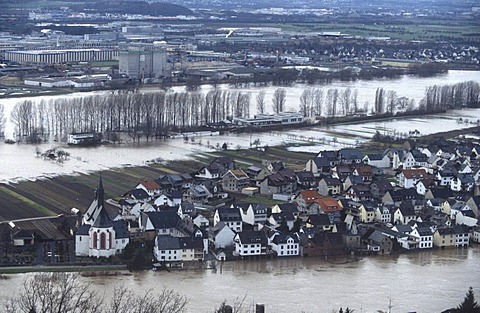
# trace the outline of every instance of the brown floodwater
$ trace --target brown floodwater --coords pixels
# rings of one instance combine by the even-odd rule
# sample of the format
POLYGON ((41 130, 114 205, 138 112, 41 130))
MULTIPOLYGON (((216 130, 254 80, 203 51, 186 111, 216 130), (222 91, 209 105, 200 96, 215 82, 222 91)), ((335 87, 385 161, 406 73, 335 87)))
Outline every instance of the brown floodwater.
MULTIPOLYGON (((433 250, 390 256, 375 256, 365 257, 356 263, 336 264, 317 258, 298 258, 226 262, 220 270, 193 270, 164 272, 144 271, 125 276, 107 277, 82 277, 83 281, 90 283, 101 295, 110 296, 115 285, 121 285, 141 293, 153 288, 160 290, 165 287, 174 289, 188 297, 188 312, 213 312, 215 307, 225 300, 231 304, 237 299, 244 299, 244 307, 259 303, 265 304, 266 312, 306 312, 329 313, 336 309, 348 307, 353 308, 357 313, 368 312, 387 311, 390 298, 392 302, 392 312, 418 312, 433 313, 457 306, 463 299, 469 287, 472 286, 480 298, 480 246, 470 248, 443 250, 433 250)), ((12 294, 28 274, 8 275, 10 279, 0 281, 0 302, 12 294)))

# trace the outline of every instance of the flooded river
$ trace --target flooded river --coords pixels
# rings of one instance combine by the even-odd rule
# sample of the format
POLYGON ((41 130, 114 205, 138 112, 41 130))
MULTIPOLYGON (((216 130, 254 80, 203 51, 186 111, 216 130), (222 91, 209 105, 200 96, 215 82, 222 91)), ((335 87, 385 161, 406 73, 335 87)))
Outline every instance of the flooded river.
MULTIPOLYGON (((247 306, 253 303, 264 303, 268 313, 279 312, 293 313, 300 312, 330 313, 334 309, 349 307, 358 312, 376 312, 380 310, 386 311, 391 298, 394 313, 418 312, 433 313, 457 306, 462 300, 469 287, 473 287, 478 299, 480 292, 480 247, 446 250, 434 250, 391 256, 366 257, 357 262, 342 264, 330 263, 318 258, 301 258, 226 262, 222 269, 199 271, 156 272, 148 271, 133 274, 129 276, 107 277, 86 277, 81 279, 91 284, 100 294, 111 295, 114 285, 122 285, 140 293, 152 288, 161 289, 165 287, 173 289, 189 297, 188 312, 210 312, 224 300, 232 304, 237 298, 244 299, 247 306)), ((27 274, 15 274, 9 279, 0 281, 0 301, 9 296, 21 283, 27 274)))
MULTIPOLYGON (((227 141, 230 149, 250 147, 252 140, 260 139, 261 146, 285 144, 302 145, 291 149, 304 151, 317 152, 321 149, 338 149, 345 146, 354 145, 370 138, 378 130, 385 134, 390 132, 405 133, 416 129, 425 134, 474 126, 470 124, 458 124, 458 118, 476 120, 480 118, 480 110, 461 110, 444 114, 377 122, 368 122, 351 125, 337 125, 326 128, 318 127, 298 130, 290 129, 283 131, 254 134, 229 134, 221 136, 204 137, 196 140, 195 144, 185 143, 180 139, 137 144, 130 143, 92 148, 70 148, 63 146, 71 155, 70 159, 62 163, 50 162, 36 157, 36 153, 58 146, 58 143, 47 143, 36 146, 28 145, 7 145, 0 142, 0 182, 6 182, 80 172, 103 170, 114 167, 145 164, 146 161, 158 158, 166 160, 187 158, 200 152, 213 151, 207 146, 220 146, 227 141), (442 127, 432 127, 432 125, 442 125, 442 127), (310 146, 303 146, 306 142, 310 146)), ((367 81, 343 82, 338 81, 328 85, 296 85, 285 88, 287 93, 287 107, 298 110, 300 94, 306 88, 314 87, 323 89, 348 87, 358 90, 359 101, 372 101, 377 87, 396 91, 399 96, 405 96, 417 100, 422 99, 426 86, 450 84, 471 80, 480 82, 480 71, 451 71, 447 74, 426 78, 405 76, 398 79, 379 79, 367 81)), ((260 87, 239 90, 252 92, 252 106, 255 105, 255 94, 264 89, 267 94, 265 99, 268 102, 276 87, 260 87)), ((4 104, 7 117, 15 104, 25 99, 19 98, 0 99, 0 103, 4 104)), ((27 98, 34 101, 62 97, 80 97, 90 93, 76 93, 67 95, 27 98)), ((12 122, 7 119, 6 133, 7 137, 14 134, 12 122)), ((204 93, 212 87, 202 86, 204 93)), ((229 88, 226 84, 219 88, 229 88)), ((250 112, 255 112, 254 107, 250 112)))

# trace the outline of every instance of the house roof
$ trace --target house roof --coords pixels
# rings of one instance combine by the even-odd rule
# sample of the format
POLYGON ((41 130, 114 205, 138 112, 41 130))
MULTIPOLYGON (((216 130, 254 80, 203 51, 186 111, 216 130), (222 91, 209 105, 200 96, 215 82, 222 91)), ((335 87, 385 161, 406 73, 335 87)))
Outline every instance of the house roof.
POLYGON ((313 160, 313 161, 317 167, 330 167, 331 165, 329 158, 325 157, 315 157, 313 160))
POLYGON ((294 203, 280 203, 282 204, 278 204, 278 206, 281 212, 289 212, 296 213, 298 212, 298 208, 296 204, 294 203))
POLYGON ((455 235, 456 233, 454 228, 446 227, 441 227, 443 228, 438 228, 437 230, 440 235, 455 235))
POLYGON ((427 178, 430 176, 426 171, 425 169, 406 169, 402 170, 402 172, 403 176, 407 179, 420 179, 427 178))
POLYGON ((129 195, 133 198, 137 200, 140 200, 149 198, 149 196, 147 192, 143 189, 139 188, 135 189, 133 189, 126 193, 125 195, 129 195))
POLYGON ((328 186, 337 186, 342 185, 342 183, 338 178, 326 177, 322 179, 327 185, 328 186))
POLYGON ((180 238, 167 235, 158 235, 156 238, 157 249, 162 250, 176 250, 180 249, 180 246, 179 239, 180 238))
POLYGON ((179 242, 179 245, 180 249, 203 249, 203 239, 200 237, 180 237, 178 238, 179 242))
POLYGON ((327 213, 332 211, 336 211, 340 210, 340 208, 337 200, 334 199, 329 197, 323 197, 321 198, 316 200, 315 202, 319 204, 323 211, 327 213))
POLYGON ((146 189, 150 191, 157 190, 161 189, 160 185, 154 180, 148 180, 140 182, 140 185, 143 185, 146 189))
POLYGON ((141 213, 146 215, 151 222, 154 228, 157 229, 168 229, 177 227, 180 221, 180 218, 176 211, 171 210, 169 211, 151 212, 141 213))
POLYGON ((115 238, 118 239, 125 238, 129 238, 129 234, 128 229, 124 222, 125 221, 120 220, 118 221, 113 221, 113 227, 115 231, 115 238))
POLYGON ((341 159, 353 160, 358 159, 363 159, 364 155, 365 156, 362 152, 357 149, 347 148, 346 148, 338 151, 338 154, 341 159))
POLYGON ((218 208, 217 211, 220 221, 228 222, 229 221, 242 221, 241 215, 239 209, 236 207, 232 208, 228 207, 224 207, 222 208, 218 208))
POLYGON ((233 169, 235 170, 230 170, 224 175, 228 175, 228 173, 230 173, 238 180, 250 179, 249 178, 248 176, 243 170, 239 169, 233 169))
POLYGON ((300 172, 295 172, 295 174, 297 178, 300 182, 308 182, 316 180, 312 172, 306 171, 298 171, 300 172))
POLYGON ((318 226, 331 225, 331 221, 328 215, 329 214, 313 214, 308 216, 307 221, 310 225, 311 224, 315 226, 318 226))
POLYGON ((276 234, 273 239, 272 242, 276 244, 283 244, 288 242, 286 241, 290 238, 294 240, 294 243, 298 243, 299 241, 298 236, 295 235, 291 236, 287 234, 280 233, 276 233, 276 234))
POLYGON ((60 224, 60 220, 56 217, 45 219, 37 219, 18 221, 14 223, 18 228, 28 232, 33 232, 37 238, 44 240, 67 240, 71 237, 66 231, 61 229, 60 224))
POLYGON ((299 193, 296 198, 300 197, 301 196, 307 204, 308 203, 314 203, 312 202, 316 199, 318 199, 321 197, 318 192, 317 190, 304 190, 299 193))
POLYGON ((381 244, 382 241, 386 238, 388 238, 385 234, 377 230, 375 230, 368 236, 368 240, 376 244, 381 244))
POLYGON ((237 234, 238 237, 242 245, 243 244, 256 244, 260 243, 262 245, 267 245, 268 241, 265 233, 261 231, 245 231, 237 234))
POLYGON ((295 221, 295 218, 292 212, 282 212, 280 213, 272 213, 270 216, 278 223, 280 223, 284 221, 288 222, 289 221, 295 221))

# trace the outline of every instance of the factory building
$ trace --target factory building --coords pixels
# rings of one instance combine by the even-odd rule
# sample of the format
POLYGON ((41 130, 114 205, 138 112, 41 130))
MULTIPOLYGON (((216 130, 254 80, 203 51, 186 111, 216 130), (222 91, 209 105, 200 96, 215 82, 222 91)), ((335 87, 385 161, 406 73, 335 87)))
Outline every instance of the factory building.
POLYGON ((158 78, 167 76, 167 55, 165 49, 157 48, 152 50, 148 50, 144 47, 132 47, 125 51, 121 51, 119 54, 119 73, 128 75, 128 77, 142 80, 146 78, 158 78))
POLYGON ((107 49, 70 49, 66 50, 40 50, 18 51, 9 51, 5 52, 5 59, 23 64, 52 65, 56 64, 101 61, 106 61, 118 59, 118 51, 107 49))

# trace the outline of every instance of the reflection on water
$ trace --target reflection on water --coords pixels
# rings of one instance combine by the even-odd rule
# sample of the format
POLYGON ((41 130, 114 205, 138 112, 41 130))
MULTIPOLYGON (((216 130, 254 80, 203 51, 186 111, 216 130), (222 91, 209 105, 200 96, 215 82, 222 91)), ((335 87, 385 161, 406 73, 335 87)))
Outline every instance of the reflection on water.
MULTIPOLYGON (((85 277, 81 279, 91 284, 102 294, 110 296, 115 285, 120 284, 140 293, 150 289, 173 288, 189 297, 189 312, 210 312, 224 300, 231 303, 237 298, 241 299, 246 296, 245 303, 264 303, 268 312, 307 312, 330 313, 334 309, 348 306, 358 312, 375 312, 387 309, 390 297, 394 306, 393 312, 438 312, 459 305, 470 285, 480 295, 480 246, 466 249, 433 250, 390 256, 380 256, 366 257, 356 263, 333 264, 318 258, 299 258, 226 262, 221 270, 194 271, 160 272, 144 271, 129 276, 107 277, 85 277)), ((12 279, 0 281, 0 302, 10 295, 11 291, 18 287, 25 276, 30 274, 9 275, 12 279)))

